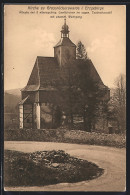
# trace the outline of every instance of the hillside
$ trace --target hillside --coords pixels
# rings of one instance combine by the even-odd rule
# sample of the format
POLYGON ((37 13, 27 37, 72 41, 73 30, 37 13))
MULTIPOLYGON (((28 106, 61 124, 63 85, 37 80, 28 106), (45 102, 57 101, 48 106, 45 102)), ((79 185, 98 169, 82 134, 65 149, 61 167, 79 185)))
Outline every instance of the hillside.
POLYGON ((17 88, 19 89, 15 89, 5 90, 5 94, 6 93, 16 96, 21 96, 21 90, 20 92, 21 88, 17 88))
POLYGON ((17 94, 16 95, 7 93, 6 91, 4 94, 4 112, 6 113, 10 112, 9 113, 11 112, 12 113, 16 111, 16 108, 19 102, 20 102, 21 96, 17 94))
POLYGON ((6 90, 4 93, 4 128, 6 129, 11 128, 18 127, 19 123, 19 112, 18 105, 21 99, 21 96, 20 89, 14 89, 12 90, 6 90))

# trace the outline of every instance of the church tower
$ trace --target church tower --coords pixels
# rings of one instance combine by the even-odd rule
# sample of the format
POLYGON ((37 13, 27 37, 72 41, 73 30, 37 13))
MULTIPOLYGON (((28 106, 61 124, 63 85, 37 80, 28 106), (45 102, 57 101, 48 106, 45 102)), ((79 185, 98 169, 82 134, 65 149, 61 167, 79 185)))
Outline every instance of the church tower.
POLYGON ((69 31, 70 33, 68 25, 66 23, 66 18, 64 21, 64 25, 62 26, 61 33, 61 39, 54 47, 54 57, 56 57, 60 66, 64 66, 65 64, 70 62, 71 61, 76 59, 76 46, 69 38, 69 31))

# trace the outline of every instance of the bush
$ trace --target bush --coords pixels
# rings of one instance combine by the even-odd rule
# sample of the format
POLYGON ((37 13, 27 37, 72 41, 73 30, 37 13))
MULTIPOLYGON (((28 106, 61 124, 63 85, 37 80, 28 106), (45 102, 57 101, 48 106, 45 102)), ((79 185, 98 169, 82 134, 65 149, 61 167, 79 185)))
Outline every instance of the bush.
POLYGON ((51 151, 40 151, 32 153, 25 153, 13 151, 5 151, 5 160, 4 167, 5 175, 4 173, 5 178, 4 183, 5 186, 40 186, 65 182, 76 182, 80 181, 89 180, 99 176, 103 173, 104 170, 100 168, 95 164, 87 161, 72 157, 68 154, 61 150, 56 151, 55 150, 51 151))
POLYGON ((4 137, 6 142, 7 141, 40 141, 59 142, 74 143, 87 144, 96 145, 109 146, 121 148, 126 147, 126 137, 123 133, 122 135, 118 134, 108 134, 91 132, 87 132, 79 130, 75 130, 57 129, 37 130, 31 129, 27 129, 25 130, 5 130, 4 137))

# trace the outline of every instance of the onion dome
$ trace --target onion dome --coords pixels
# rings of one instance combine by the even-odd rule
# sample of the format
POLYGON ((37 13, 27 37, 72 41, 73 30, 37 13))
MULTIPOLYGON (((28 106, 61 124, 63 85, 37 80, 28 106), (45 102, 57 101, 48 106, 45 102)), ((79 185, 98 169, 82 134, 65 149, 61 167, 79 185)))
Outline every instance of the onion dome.
POLYGON ((69 28, 67 24, 66 23, 66 19, 64 19, 64 25, 62 27, 61 33, 61 37, 69 37, 69 28))

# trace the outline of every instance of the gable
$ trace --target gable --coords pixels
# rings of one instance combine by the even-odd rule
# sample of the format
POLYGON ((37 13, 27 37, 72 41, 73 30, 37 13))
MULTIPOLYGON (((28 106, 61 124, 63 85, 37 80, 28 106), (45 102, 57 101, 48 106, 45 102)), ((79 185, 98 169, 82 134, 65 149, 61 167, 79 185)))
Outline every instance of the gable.
POLYGON ((58 80, 59 74, 59 66, 56 58, 52 57, 37 57, 38 63, 39 75, 40 81, 39 79, 40 85, 40 89, 48 87, 54 87, 56 84, 58 80))
MULTIPOLYGON (((54 57, 42 57, 38 56, 35 63, 31 74, 27 84, 25 88, 21 91, 28 91, 47 90, 52 90, 56 89, 60 79, 60 68, 58 64, 57 59, 54 57)), ((85 77, 86 74, 87 75, 89 75, 92 80, 92 81, 96 82, 101 89, 107 88, 106 87, 103 83, 91 60, 88 59, 86 62, 84 60, 80 59, 76 59, 76 62, 74 59, 73 63, 76 64, 78 64, 79 68, 81 68, 85 66, 82 64, 86 63, 86 67, 85 69, 81 71, 85 77), (87 74, 85 73, 86 71, 87 73, 87 74)), ((84 82, 84 85, 86 85, 86 82, 84 82)))
POLYGON ((93 81, 99 85, 97 86, 101 86, 102 88, 106 86, 104 84, 101 79, 101 78, 98 73, 91 60, 89 59, 88 58, 85 62, 83 59, 76 59, 78 66, 82 68, 83 67, 85 67, 85 66, 82 66, 84 63, 85 65, 86 63, 86 68, 81 71, 83 72, 84 74, 86 70, 87 74, 92 80, 93 81))
POLYGON ((27 85, 39 85, 39 70, 38 69, 37 58, 33 68, 29 79, 27 85))
POLYGON ((101 78, 98 73, 96 69, 91 60, 90 61, 90 77, 96 82, 100 85, 104 85, 101 79, 101 78))

